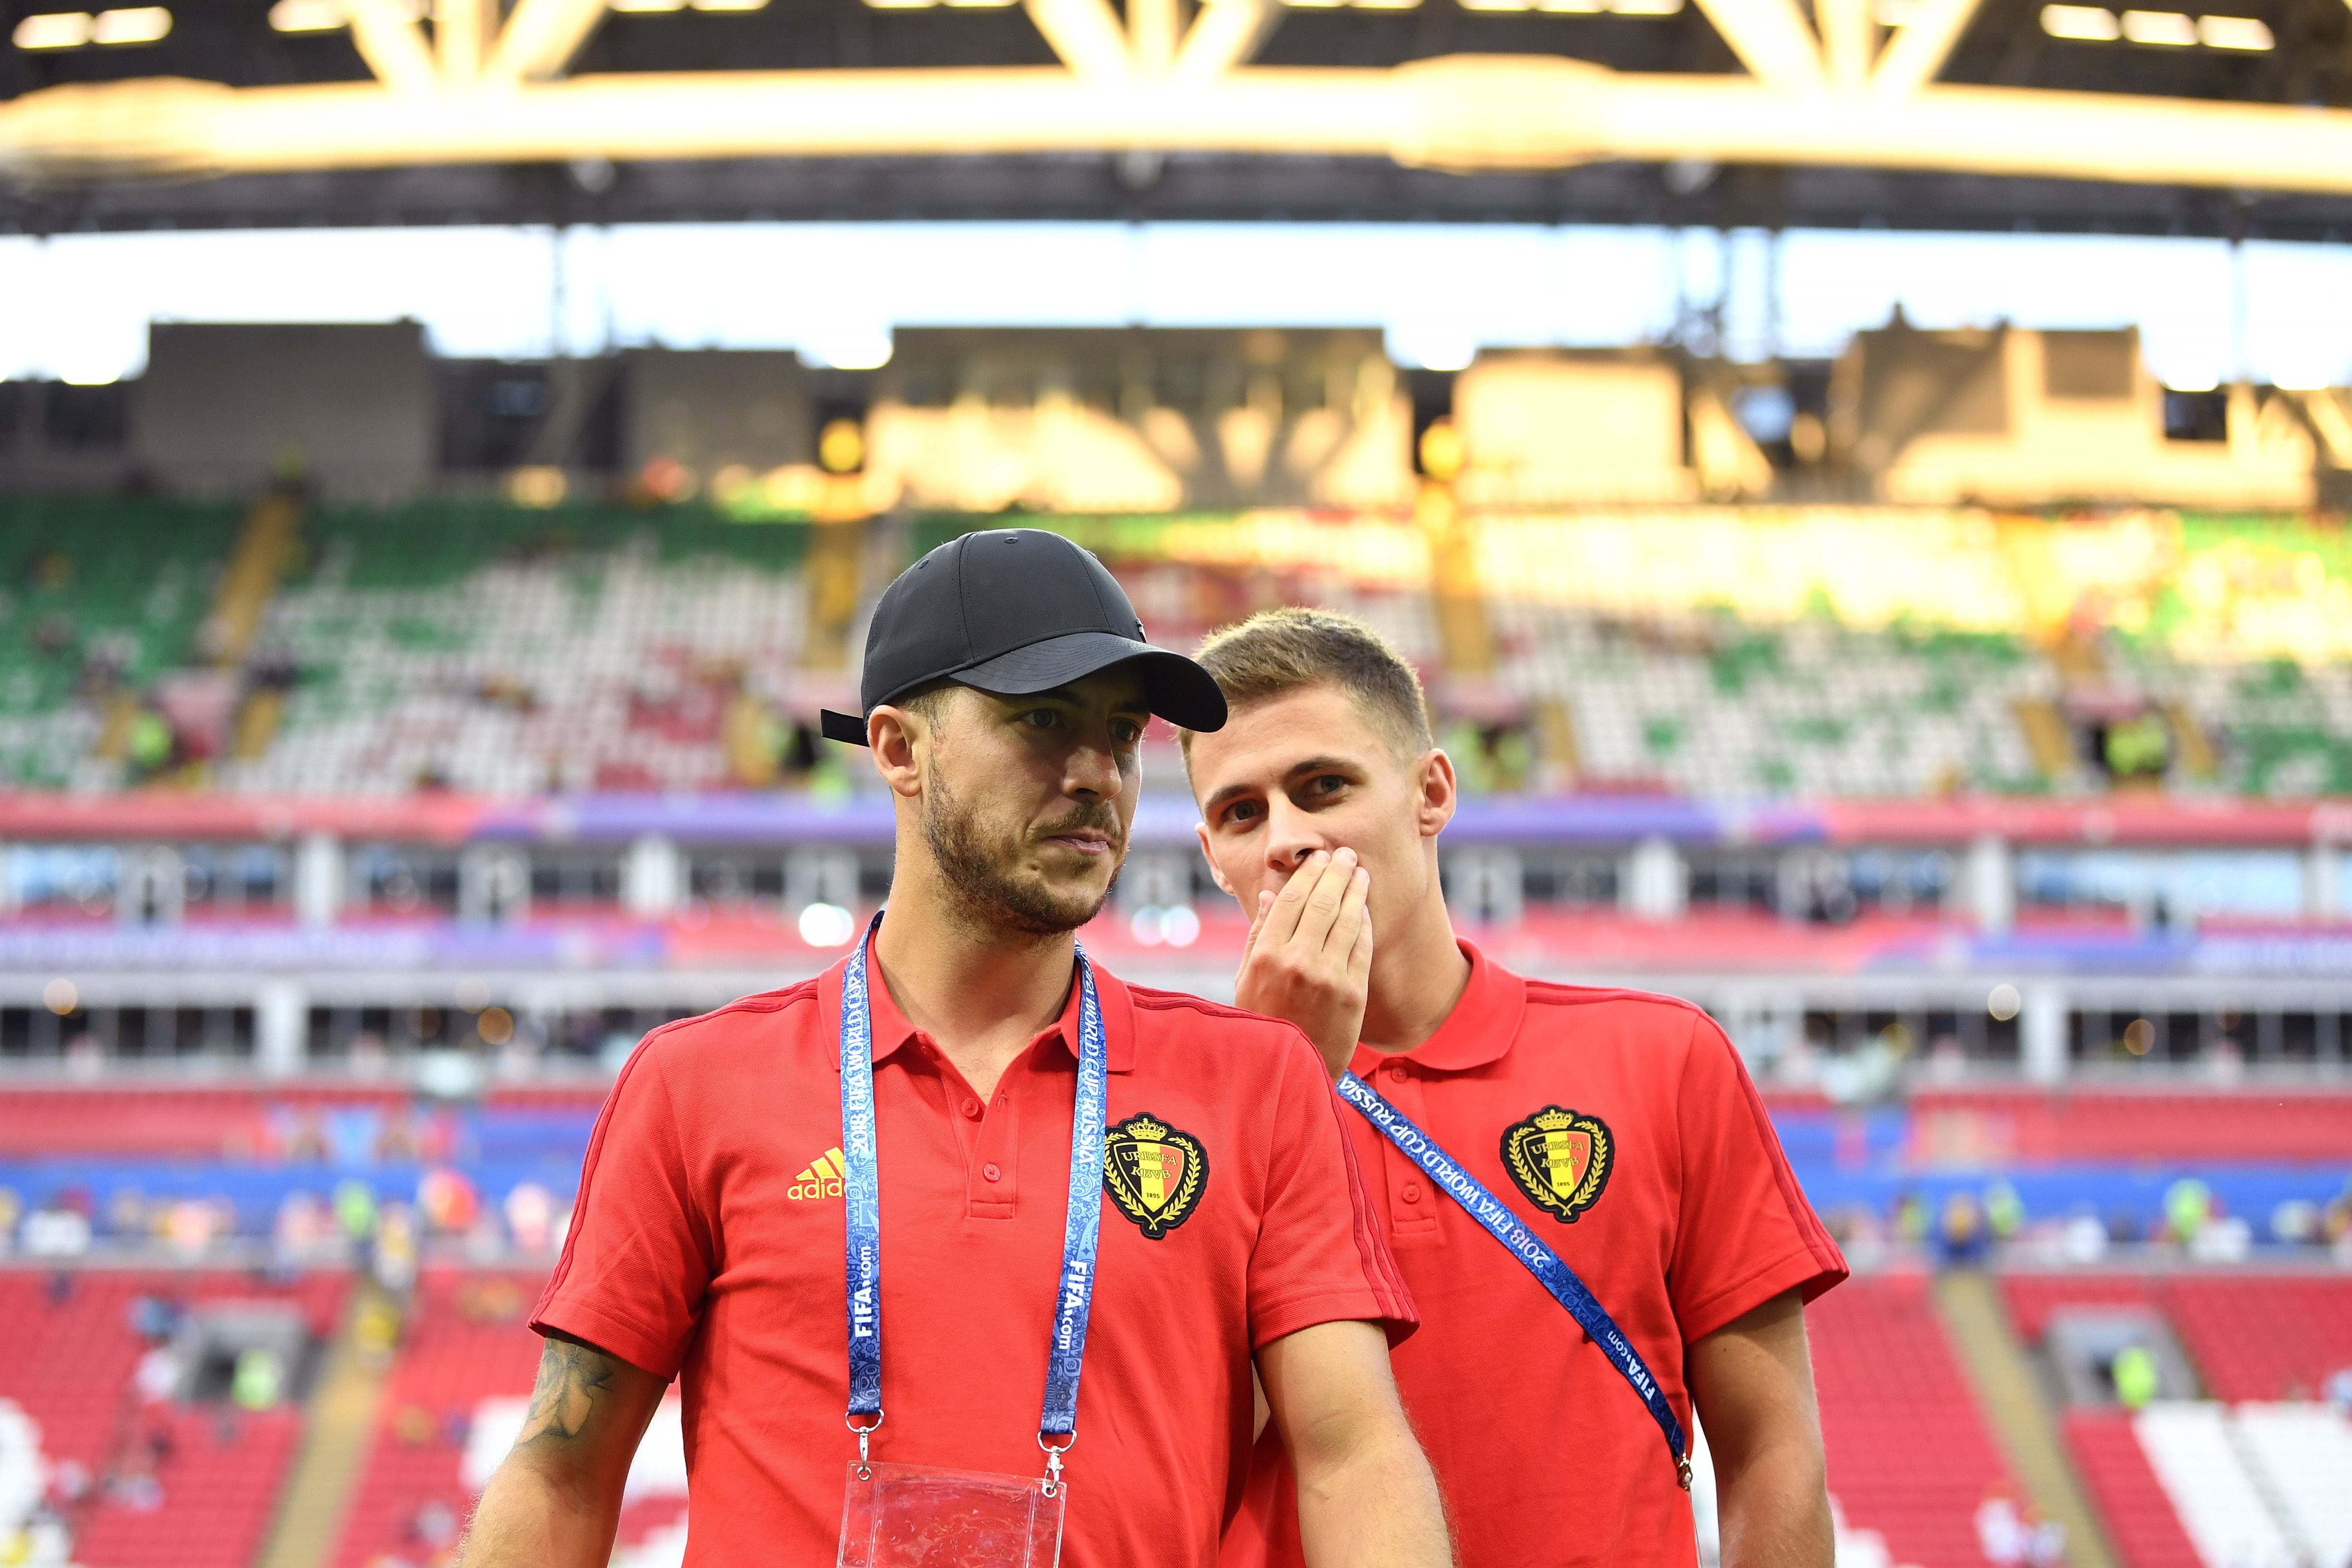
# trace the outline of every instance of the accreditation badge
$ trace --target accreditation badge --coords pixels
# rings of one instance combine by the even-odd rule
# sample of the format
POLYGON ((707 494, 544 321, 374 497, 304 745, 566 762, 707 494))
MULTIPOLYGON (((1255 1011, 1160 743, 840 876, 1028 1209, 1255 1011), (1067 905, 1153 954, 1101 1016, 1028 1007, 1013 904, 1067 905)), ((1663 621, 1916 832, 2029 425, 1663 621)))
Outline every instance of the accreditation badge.
POLYGON ((1067 1493, 1066 1484, 1043 1484, 1038 1478, 949 1470, 879 1462, 850 1463, 836 1568, 1057 1568, 1067 1493))

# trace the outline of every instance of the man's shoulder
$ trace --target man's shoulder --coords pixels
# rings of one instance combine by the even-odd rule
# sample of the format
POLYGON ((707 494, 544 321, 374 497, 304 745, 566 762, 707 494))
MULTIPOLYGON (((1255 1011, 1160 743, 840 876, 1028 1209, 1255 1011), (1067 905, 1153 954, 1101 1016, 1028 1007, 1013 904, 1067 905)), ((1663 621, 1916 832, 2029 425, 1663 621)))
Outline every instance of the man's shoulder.
POLYGON ((1122 980, 1138 1010, 1160 1016, 1160 1021, 1181 1024, 1182 1018, 1165 1016, 1192 1014, 1216 1022, 1222 1031, 1227 1029, 1245 1035, 1263 1030, 1269 1038, 1297 1032, 1290 1023, 1192 994, 1146 986, 1122 980))
POLYGON ((818 1013, 818 980, 814 977, 788 986, 743 996, 709 1012, 667 1023, 646 1035, 635 1059, 658 1058, 666 1073, 742 1060, 741 1048, 750 1037, 772 1037, 780 1025, 794 1030, 814 1027, 818 1013))
POLYGON ((1646 1041, 1681 1045, 1712 1024, 1711 1016, 1698 1005, 1672 995, 1621 987, 1589 986, 1531 979, 1526 981, 1527 1018, 1523 1026, 1547 1031, 1559 1027, 1577 1028, 1597 1023, 1633 1034, 1646 1041))
POLYGON ((1190 1050, 1233 1051, 1250 1056, 1276 1053, 1296 1047, 1313 1052, 1303 1033, 1289 1022, 1186 993, 1139 985, 1122 980, 1133 1005, 1139 1041, 1158 1036, 1181 1037, 1190 1050))

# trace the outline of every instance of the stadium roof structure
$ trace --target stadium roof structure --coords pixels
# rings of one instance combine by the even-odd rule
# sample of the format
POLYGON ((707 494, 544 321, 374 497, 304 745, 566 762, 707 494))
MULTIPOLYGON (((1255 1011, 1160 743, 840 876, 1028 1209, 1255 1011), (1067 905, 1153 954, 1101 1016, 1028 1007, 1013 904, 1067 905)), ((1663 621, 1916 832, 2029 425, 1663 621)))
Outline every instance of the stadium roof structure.
POLYGON ((2333 237, 2352 233, 2352 6, 2344 0, 2198 0, 2199 13, 2006 0, 243 0, 67 13, 68 0, 0 0, 0 225, 22 230, 330 223, 585 223, 761 217, 1426 218, 1769 226, 1875 225, 2333 237))

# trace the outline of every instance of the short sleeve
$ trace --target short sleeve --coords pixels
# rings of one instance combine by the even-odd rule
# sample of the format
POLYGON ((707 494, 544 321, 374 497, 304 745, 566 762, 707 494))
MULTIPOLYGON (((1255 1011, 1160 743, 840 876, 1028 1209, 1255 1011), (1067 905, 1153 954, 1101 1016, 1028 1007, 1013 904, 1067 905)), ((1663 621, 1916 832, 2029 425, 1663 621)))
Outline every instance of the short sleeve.
POLYGON ((600 1113, 584 1160, 581 1184, 560 1260, 531 1319, 532 1329, 575 1337, 658 1376, 675 1378, 690 1345, 715 1258, 710 1228, 682 1148, 679 1121, 660 1068, 661 1033, 642 1043, 620 1075, 600 1113))
POLYGON ((1371 1209, 1349 1141, 1339 1119, 1345 1112, 1305 1037, 1286 1026, 1260 1234, 1249 1263, 1247 1302, 1253 1351, 1297 1331, 1328 1321, 1380 1321, 1393 1345, 1410 1334, 1420 1320, 1371 1209))
POLYGON ((1696 1341, 1793 1288, 1809 1301, 1847 1277, 1847 1263, 1803 1194, 1787 1161, 1765 1108, 1736 1051, 1713 1020, 1696 1016, 1676 1102, 1683 1189, 1669 1279, 1673 1306, 1685 1342, 1696 1341))

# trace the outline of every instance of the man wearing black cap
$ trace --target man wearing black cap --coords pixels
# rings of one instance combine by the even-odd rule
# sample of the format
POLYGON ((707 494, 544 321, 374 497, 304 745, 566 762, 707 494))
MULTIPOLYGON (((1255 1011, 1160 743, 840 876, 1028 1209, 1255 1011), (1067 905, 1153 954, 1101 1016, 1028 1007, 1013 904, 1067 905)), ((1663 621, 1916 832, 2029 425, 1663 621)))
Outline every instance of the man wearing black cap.
POLYGON ((869 630, 859 719, 826 714, 827 734, 868 746, 898 808, 892 899, 865 943, 821 977, 656 1031, 631 1058, 598 1121, 564 1252, 532 1323, 548 1339, 528 1421, 475 1515, 467 1564, 603 1564, 612 1544, 630 1457, 669 1378, 681 1380, 692 1503, 688 1563, 1023 1565, 1210 1564, 1240 1497, 1252 1432, 1254 1364, 1297 1461, 1302 1533, 1313 1563, 1432 1568, 1453 1562, 1433 1479, 1401 1411, 1385 1353, 1414 1319, 1376 1226, 1326 1196, 1358 1185, 1352 1156, 1317 1056, 1296 1028, 1189 997, 1129 986, 1087 962, 1072 934, 1102 907, 1128 844, 1142 730, 1154 713, 1197 731, 1223 722, 1223 699, 1192 661, 1150 646, 1118 584, 1087 552, 1042 531, 972 533, 927 555, 884 593, 869 630))

